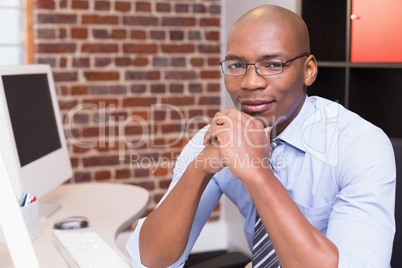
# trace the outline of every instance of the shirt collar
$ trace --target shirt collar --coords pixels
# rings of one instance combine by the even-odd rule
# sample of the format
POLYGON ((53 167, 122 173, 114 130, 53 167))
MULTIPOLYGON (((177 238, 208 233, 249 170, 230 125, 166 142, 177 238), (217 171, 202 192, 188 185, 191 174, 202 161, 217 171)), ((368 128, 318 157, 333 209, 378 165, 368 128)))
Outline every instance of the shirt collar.
POLYGON ((309 116, 315 112, 316 106, 313 100, 307 96, 306 97, 303 106, 298 114, 291 122, 277 137, 283 140, 287 143, 305 152, 307 152, 302 142, 303 126, 304 123, 309 116))

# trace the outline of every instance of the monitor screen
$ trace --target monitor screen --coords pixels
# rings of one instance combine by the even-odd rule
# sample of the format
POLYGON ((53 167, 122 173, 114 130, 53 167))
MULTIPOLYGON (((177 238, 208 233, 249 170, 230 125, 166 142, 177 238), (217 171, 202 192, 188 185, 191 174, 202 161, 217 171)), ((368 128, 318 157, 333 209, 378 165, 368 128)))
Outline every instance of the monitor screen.
POLYGON ((42 74, 6 75, 2 77, 8 108, 18 154, 20 163, 22 167, 60 148, 61 144, 54 113, 50 91, 46 73, 42 74))
POLYGON ((64 130, 52 73, 49 65, 37 65, 5 66, 0 66, 0 148, 4 156, 6 164, 17 199, 26 193, 39 197, 48 193, 56 187, 71 178, 72 174, 71 162, 66 142, 64 130))

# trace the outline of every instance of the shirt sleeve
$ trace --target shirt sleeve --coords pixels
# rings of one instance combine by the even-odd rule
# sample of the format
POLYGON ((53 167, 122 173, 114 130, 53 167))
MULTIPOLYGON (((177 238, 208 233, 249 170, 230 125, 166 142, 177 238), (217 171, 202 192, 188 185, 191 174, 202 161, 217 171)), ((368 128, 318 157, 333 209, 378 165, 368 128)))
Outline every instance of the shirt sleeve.
POLYGON ((395 199, 395 184, 396 176, 394 155, 391 143, 382 131, 369 131, 351 142, 344 154, 340 156, 341 161, 337 178, 339 178, 338 185, 341 190, 336 197, 330 217, 326 236, 337 246, 339 253, 339 267, 365 268, 370 267, 390 267, 390 263, 395 227, 394 211, 395 199))
MULTIPOLYGON (((214 178, 213 177, 207 186, 202 196, 197 210, 187 246, 183 254, 171 267, 183 267, 194 244, 207 220, 220 199, 222 193, 214 178)), ((187 144, 178 158, 173 172, 173 179, 166 193, 159 203, 158 206, 164 201, 166 197, 177 183, 188 166, 202 150, 204 147, 202 143, 207 127, 205 127, 196 134, 188 144, 187 144)), ((143 218, 139 220, 134 232, 131 235, 126 245, 126 248, 130 254, 133 267, 143 268, 140 255, 139 242, 139 234, 142 226, 146 218, 143 218)))

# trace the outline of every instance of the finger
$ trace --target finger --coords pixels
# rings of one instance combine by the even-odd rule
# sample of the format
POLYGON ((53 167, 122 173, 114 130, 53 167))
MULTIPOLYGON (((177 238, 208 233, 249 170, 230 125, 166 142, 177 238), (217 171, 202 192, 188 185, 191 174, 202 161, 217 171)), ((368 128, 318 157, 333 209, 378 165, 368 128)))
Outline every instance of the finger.
POLYGON ((203 145, 205 146, 209 144, 210 144, 212 138, 212 134, 211 125, 210 125, 207 130, 205 136, 204 134, 203 145))

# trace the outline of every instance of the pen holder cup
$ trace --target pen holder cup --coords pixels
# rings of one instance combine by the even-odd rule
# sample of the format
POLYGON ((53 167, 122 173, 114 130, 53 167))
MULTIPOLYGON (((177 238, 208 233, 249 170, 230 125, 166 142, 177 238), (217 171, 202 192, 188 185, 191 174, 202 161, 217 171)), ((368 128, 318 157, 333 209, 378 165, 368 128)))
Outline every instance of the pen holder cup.
MULTIPOLYGON (((34 202, 26 206, 20 208, 26 226, 28 231, 28 233, 32 241, 38 238, 40 233, 39 220, 39 213, 38 202, 34 202)), ((2 228, 0 227, 0 241, 1 245, 6 243, 2 228)))

